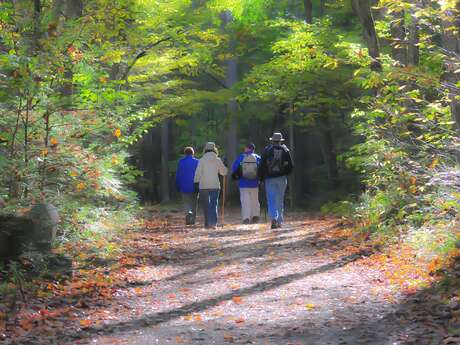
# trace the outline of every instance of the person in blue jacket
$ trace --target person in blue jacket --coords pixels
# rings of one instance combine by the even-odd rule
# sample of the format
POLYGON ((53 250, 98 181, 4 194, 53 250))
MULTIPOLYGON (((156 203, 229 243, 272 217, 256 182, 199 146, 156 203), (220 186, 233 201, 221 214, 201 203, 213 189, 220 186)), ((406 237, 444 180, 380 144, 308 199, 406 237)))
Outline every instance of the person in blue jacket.
POLYGON ((191 147, 186 147, 184 150, 185 157, 179 160, 176 173, 176 188, 181 193, 184 207, 186 225, 191 225, 195 224, 197 207, 197 200, 198 192, 194 184, 194 180, 195 172, 197 168, 199 160, 194 157, 194 149, 191 147))
POLYGON ((258 223, 260 218, 259 187, 258 169, 260 164, 261 157, 254 153, 255 149, 255 145, 252 143, 248 143, 245 147, 244 152, 235 161, 232 166, 232 178, 239 181, 241 208, 243 224, 258 223))

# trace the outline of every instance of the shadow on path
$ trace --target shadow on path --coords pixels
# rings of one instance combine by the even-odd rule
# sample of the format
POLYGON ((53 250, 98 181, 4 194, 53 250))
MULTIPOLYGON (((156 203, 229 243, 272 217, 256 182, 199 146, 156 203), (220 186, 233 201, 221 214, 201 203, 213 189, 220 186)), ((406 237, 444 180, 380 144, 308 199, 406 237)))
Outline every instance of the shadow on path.
POLYGON ((96 333, 102 335, 131 331, 147 327, 158 325, 180 317, 195 313, 201 312, 215 306, 224 301, 228 301, 237 296, 248 296, 255 293, 271 290, 309 276, 333 270, 344 266, 364 256, 368 256, 372 254, 370 251, 363 251, 355 254, 343 257, 335 262, 318 267, 314 269, 299 273, 295 273, 275 278, 244 288, 236 289, 231 292, 197 302, 191 303, 186 305, 169 311, 145 315, 139 318, 133 320, 106 325, 100 328, 91 328, 76 334, 74 337, 83 338, 92 333, 96 333))

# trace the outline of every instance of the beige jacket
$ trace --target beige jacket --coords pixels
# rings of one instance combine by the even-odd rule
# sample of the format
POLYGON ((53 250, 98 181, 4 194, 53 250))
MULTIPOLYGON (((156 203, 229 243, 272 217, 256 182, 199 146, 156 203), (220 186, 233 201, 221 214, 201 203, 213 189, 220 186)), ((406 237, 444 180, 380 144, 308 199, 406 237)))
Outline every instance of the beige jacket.
POLYGON ((199 189, 219 189, 221 188, 219 179, 219 175, 226 175, 228 171, 221 160, 216 153, 212 152, 206 152, 203 156, 199 161, 195 174, 194 181, 195 183, 199 183, 199 189))

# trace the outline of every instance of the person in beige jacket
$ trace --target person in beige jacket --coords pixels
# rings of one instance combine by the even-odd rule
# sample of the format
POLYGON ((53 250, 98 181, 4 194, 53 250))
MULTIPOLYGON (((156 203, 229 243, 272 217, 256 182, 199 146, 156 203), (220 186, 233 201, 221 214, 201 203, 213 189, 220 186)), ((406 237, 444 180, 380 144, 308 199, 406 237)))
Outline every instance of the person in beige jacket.
POLYGON ((205 228, 215 228, 217 224, 218 204, 218 200, 221 186, 220 184, 219 175, 225 176, 228 172, 228 170, 218 156, 217 148, 214 142, 209 142, 205 145, 203 157, 200 159, 195 173, 194 182, 198 183, 199 191, 199 202, 203 210, 205 223, 205 228))

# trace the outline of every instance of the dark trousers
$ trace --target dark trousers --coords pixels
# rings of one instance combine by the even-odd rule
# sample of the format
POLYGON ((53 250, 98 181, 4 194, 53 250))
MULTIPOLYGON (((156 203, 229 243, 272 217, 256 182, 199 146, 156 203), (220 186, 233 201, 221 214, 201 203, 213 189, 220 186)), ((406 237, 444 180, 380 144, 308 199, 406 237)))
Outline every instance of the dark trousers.
POLYGON ((196 193, 182 193, 182 197, 183 205, 186 217, 186 221, 191 224, 194 224, 196 219, 197 205, 197 198, 198 194, 196 193))
POLYGON ((217 225, 217 218, 218 218, 217 214, 219 193, 221 191, 218 189, 202 189, 199 193, 199 199, 201 207, 203 211, 205 223, 205 227, 212 227, 217 225))

